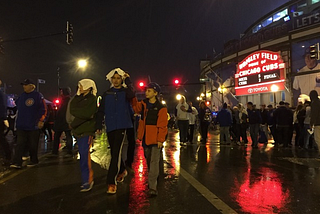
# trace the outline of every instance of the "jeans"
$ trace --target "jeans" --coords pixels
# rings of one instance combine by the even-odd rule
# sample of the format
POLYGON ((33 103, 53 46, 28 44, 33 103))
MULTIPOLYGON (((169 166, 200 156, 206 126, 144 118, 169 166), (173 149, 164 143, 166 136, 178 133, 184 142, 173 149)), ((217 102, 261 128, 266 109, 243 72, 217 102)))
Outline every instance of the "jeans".
POLYGON ((229 128, 231 127, 227 126, 225 127, 220 127, 220 143, 223 143, 224 141, 224 136, 226 140, 227 145, 228 144, 230 144, 231 143, 230 134, 229 128))
POLYGON ((189 121, 187 120, 178 120, 178 124, 179 132, 180 142, 187 142, 188 134, 189 121))
POLYGON ((39 162, 38 159, 38 149, 40 133, 40 130, 17 130, 17 143, 14 156, 13 163, 21 166, 22 164, 22 157, 26 146, 28 146, 30 155, 30 160, 31 162, 36 164, 39 162))
POLYGON ((249 125, 250 129, 250 134, 252 141, 252 146, 255 147, 258 145, 258 139, 260 124, 251 124, 249 125))
POLYGON ((195 125, 194 124, 190 124, 189 127, 188 140, 191 144, 193 142, 194 134, 194 127, 195 125))
POLYGON ((78 147, 79 149, 80 158, 80 162, 81 174, 82 184, 91 183, 93 180, 93 171, 91 167, 91 162, 90 149, 92 145, 93 140, 93 136, 83 136, 85 137, 81 137, 77 138, 78 147))
POLYGON ((309 128, 310 130, 310 125, 308 124, 304 124, 304 133, 303 131, 304 135, 304 141, 303 141, 304 143, 303 147, 306 149, 308 149, 309 145, 310 137, 311 135, 308 131, 309 128))

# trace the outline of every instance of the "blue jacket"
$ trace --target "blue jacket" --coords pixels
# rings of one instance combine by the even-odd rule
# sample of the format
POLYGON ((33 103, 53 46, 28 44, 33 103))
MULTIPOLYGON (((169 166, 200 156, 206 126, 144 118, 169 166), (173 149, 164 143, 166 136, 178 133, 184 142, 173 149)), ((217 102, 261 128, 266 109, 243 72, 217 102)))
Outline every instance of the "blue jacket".
POLYGON ((46 117, 47 111, 47 107, 42 94, 36 91, 34 91, 30 93, 22 93, 16 101, 16 104, 18 112, 17 117, 16 124, 16 128, 19 130, 35 130, 39 129, 38 126, 38 122, 42 120, 43 122, 46 117))
POLYGON ((232 117, 229 111, 228 110, 223 108, 223 109, 220 110, 217 115, 217 121, 220 125, 220 127, 227 127, 232 125, 232 117))
POLYGON ((249 121, 249 124, 261 124, 262 121, 260 111, 257 109, 251 109, 253 110, 247 109, 249 121))
POLYGON ((132 89, 126 81, 128 88, 121 87, 121 89, 111 88, 103 94, 100 106, 99 107, 97 115, 97 121, 96 125, 98 130, 102 130, 102 125, 103 119, 105 122, 107 132, 113 131, 119 129, 125 129, 133 127, 132 118, 132 110, 130 105, 130 101, 135 97, 135 95, 132 89))

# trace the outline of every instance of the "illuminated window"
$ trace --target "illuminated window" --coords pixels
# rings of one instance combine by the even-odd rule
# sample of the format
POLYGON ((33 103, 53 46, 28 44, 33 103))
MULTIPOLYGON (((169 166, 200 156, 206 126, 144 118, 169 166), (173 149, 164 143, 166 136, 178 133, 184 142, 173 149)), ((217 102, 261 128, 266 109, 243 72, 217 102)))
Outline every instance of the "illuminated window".
POLYGON ((299 9, 307 6, 307 1, 305 0, 301 0, 303 1, 298 2, 297 7, 299 9))
POLYGON ((312 0, 311 3, 311 4, 315 4, 319 2, 320 2, 320 0, 312 0))
POLYGON ((284 10, 279 12, 273 15, 273 22, 275 22, 288 15, 288 9, 286 9, 284 10))
POLYGON ((260 24, 256 26, 255 26, 252 31, 252 33, 257 33, 262 27, 262 25, 260 24))
POLYGON ((272 23, 272 17, 270 17, 268 18, 262 22, 262 26, 265 27, 272 23))

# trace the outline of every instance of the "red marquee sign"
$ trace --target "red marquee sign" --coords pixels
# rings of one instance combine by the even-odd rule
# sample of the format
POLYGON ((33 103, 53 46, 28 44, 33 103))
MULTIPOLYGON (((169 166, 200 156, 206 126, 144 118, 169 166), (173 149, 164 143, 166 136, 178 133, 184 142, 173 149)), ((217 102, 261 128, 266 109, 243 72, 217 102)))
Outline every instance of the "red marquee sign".
POLYGON ((271 92, 271 85, 277 85, 279 91, 284 90, 285 74, 285 65, 279 53, 280 52, 274 52, 263 50, 261 51, 255 52, 246 57, 245 59, 238 63, 237 69, 237 73, 235 75, 235 90, 237 96, 242 95, 246 95, 258 93, 271 92))

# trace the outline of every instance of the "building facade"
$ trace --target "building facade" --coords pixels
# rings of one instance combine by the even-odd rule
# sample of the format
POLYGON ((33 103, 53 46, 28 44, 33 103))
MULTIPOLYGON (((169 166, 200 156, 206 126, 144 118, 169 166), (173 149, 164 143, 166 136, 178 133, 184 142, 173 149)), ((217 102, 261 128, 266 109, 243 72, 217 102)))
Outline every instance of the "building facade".
POLYGON ((245 32, 240 39, 227 42, 224 46, 224 52, 210 61, 201 61, 200 65, 201 69, 200 80, 207 80, 206 85, 202 88, 206 93, 206 99, 211 101, 211 105, 221 106, 224 101, 231 105, 235 105, 239 102, 244 103, 251 101, 257 105, 266 104, 275 104, 282 100, 288 102, 294 107, 300 99, 305 97, 304 94, 308 95, 311 90, 316 90, 320 93, 320 64, 318 60, 310 57, 310 51, 309 47, 320 42, 320 0, 292 0, 267 14, 252 24, 245 32))

